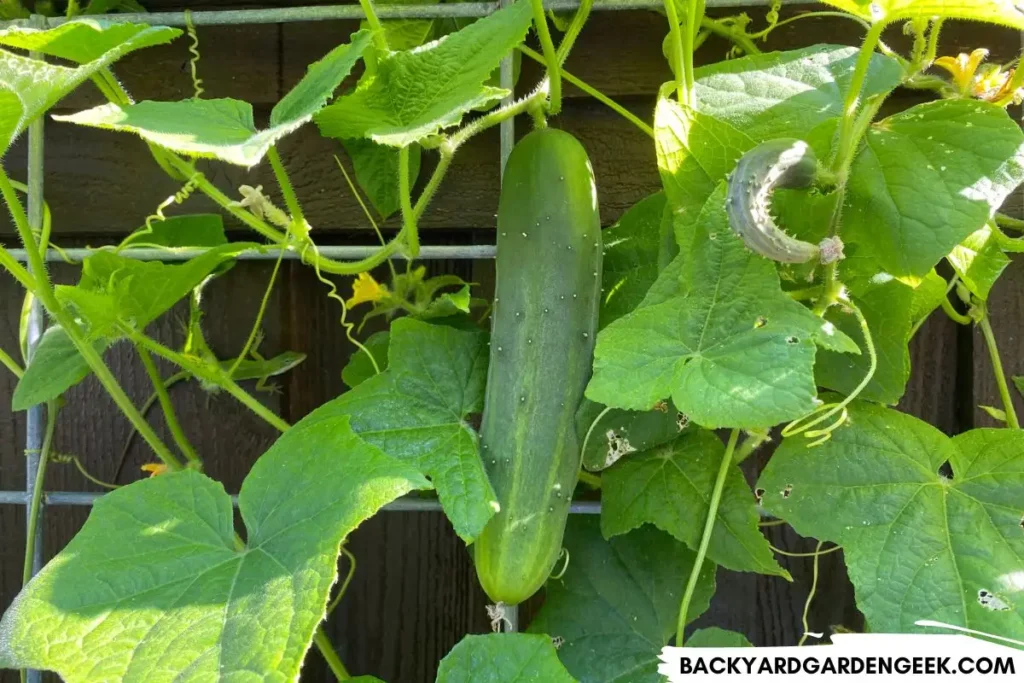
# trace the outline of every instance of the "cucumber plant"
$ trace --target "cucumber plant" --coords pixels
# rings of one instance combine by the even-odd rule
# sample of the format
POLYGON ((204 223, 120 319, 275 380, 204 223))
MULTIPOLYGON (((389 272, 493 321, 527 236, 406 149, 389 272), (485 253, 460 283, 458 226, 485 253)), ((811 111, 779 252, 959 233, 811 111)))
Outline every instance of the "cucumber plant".
MULTIPOLYGON (((1024 30, 1024 11, 998 0, 828 0, 824 3, 864 29, 861 46, 817 45, 764 54, 760 42, 778 26, 822 13, 781 17, 776 2, 759 31, 749 16, 708 17, 702 0, 666 0, 664 51, 674 79, 661 88, 651 121, 638 116, 563 68, 594 4, 584 0, 572 15, 549 15, 540 0, 519 0, 478 21, 381 21, 371 0, 360 0, 366 21, 309 69, 258 129, 251 104, 202 89, 199 34, 189 26, 193 98, 134 102, 111 70, 123 55, 179 38, 178 29, 87 18, 78 2, 67 3, 68 21, 48 30, 13 21, 0 30, 0 152, 76 87, 96 87, 108 103, 54 120, 138 135, 179 188, 120 243, 90 250, 74 286, 53 283, 45 255, 61 252, 46 204, 0 168, 0 190, 25 251, 27 267, 0 247, 0 265, 47 314, 47 329, 33 349, 0 349, 0 362, 18 378, 13 409, 45 405, 47 426, 29 520, 35 524, 50 463, 74 463, 90 480, 110 487, 73 541, 32 578, 34 532, 27 535, 25 586, 0 621, 0 667, 50 669, 69 681, 296 679, 308 650, 315 644, 339 681, 352 677, 320 625, 343 598, 357 559, 343 546, 350 531, 405 494, 433 495, 471 552, 496 633, 468 636, 440 662, 437 681, 655 681, 662 646, 749 644, 743 634, 688 628, 712 600, 717 567, 793 579, 762 527, 783 524, 818 543, 811 560, 841 549, 865 624, 873 632, 973 631, 1024 644, 1024 601, 1017 578, 1024 572, 1024 439, 988 309, 991 288, 1023 245, 1022 222, 999 211, 1024 179, 1024 134, 1006 110, 1024 96, 1024 69, 984 63, 985 51, 941 57, 940 33, 950 21, 973 20, 1024 30), (204 340, 204 291, 244 253, 271 248, 295 254, 323 283, 357 352, 342 376, 349 389, 292 426, 238 383, 280 374, 302 359, 293 352, 282 365, 259 355, 260 327, 282 258, 278 258, 246 344, 229 358, 219 358, 204 340), (515 116, 533 125, 509 158, 497 208, 497 290, 490 304, 454 275, 429 278, 411 262, 421 253, 419 226, 459 150, 474 136, 515 116), (910 379, 908 343, 933 313, 981 331, 1002 405, 985 409, 1004 425, 950 435, 895 408, 910 379), (348 154, 356 173, 348 188, 380 214, 401 213, 401 230, 360 261, 324 257, 276 146, 309 122, 348 154), (651 138, 663 186, 602 231, 595 178, 582 143, 558 128, 565 81, 606 105, 651 138), (175 414, 168 387, 183 378, 229 395, 282 433, 247 476, 237 499, 246 538, 236 535, 231 497, 208 475, 175 414), (56 417, 66 391, 93 374, 152 453, 148 476, 124 485, 100 481, 77 454, 52 451, 56 417), (160 439, 103 359, 114 344, 131 345, 149 376, 173 443, 160 439), (269 162, 277 188, 244 185, 226 194, 196 165, 199 158, 244 167, 269 162), (173 349, 146 332, 180 300, 188 303, 185 342, 173 349), (540 61, 544 78, 508 92, 494 74, 508 57, 540 61), (514 622, 508 609, 541 591, 545 602, 524 633, 505 633, 514 622), (731 41, 730 60, 695 68, 694 54, 712 34, 731 41), (132 258, 139 247, 202 252, 180 264, 132 258), (350 310, 367 302, 390 329, 365 336, 350 310), (913 88, 926 99, 904 111, 880 114, 896 88, 913 88), (164 215, 200 194, 213 201, 220 214, 164 215), (601 517, 568 516, 573 501, 600 493, 601 517), (751 488, 739 466, 758 450, 769 463, 751 488), (901 24, 914 40, 905 53, 886 45, 882 33, 901 24), (228 241, 223 217, 256 233, 252 242, 228 241), (345 299, 329 276, 353 276, 352 297, 345 299), (354 89, 336 92, 358 63, 364 68, 354 89), (350 574, 336 589, 338 552, 345 553, 350 574), (177 366, 170 380, 160 377, 155 358, 177 366), (370 270, 387 265, 391 280, 379 283, 370 270)), ((797 645, 821 638, 809 625, 812 584, 797 645)), ((93 1, 86 14, 135 5, 93 1)), ((20 2, 3 3, 5 19, 27 14, 20 2)))

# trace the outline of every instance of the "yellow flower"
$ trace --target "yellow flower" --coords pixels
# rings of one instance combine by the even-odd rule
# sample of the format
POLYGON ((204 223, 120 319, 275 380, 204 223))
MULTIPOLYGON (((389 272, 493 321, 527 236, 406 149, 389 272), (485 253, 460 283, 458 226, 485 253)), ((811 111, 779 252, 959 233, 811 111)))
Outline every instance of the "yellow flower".
POLYGON ((167 472, 168 470, 168 465, 161 463, 147 463, 142 465, 140 469, 145 472, 149 472, 151 477, 158 476, 167 472))
POLYGON ((942 57, 935 60, 935 65, 944 69, 951 74, 954 83, 962 94, 967 94, 971 92, 977 70, 981 63, 987 58, 989 53, 987 49, 980 48, 975 50, 969 55, 961 53, 955 58, 947 56, 942 57))
POLYGON ((365 302, 376 302, 385 298, 388 294, 387 288, 379 283, 367 272, 363 272, 358 275, 352 286, 353 295, 346 302, 346 306, 353 307, 365 302))

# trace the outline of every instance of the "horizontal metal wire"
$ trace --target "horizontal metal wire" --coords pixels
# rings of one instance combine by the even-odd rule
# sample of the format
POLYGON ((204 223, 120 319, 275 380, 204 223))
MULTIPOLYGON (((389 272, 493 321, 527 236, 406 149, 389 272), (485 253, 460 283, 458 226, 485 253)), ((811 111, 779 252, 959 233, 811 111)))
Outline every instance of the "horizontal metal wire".
MULTIPOLYGON (((92 506, 104 493, 84 492, 49 492, 44 494, 44 503, 49 506, 92 506)), ((437 499, 430 499, 406 497, 397 500, 384 506, 383 510, 391 512, 418 512, 441 511, 442 507, 437 499)), ((7 504, 25 505, 31 495, 23 491, 0 491, 0 505, 7 504)), ((599 501, 579 501, 571 503, 570 512, 576 514, 599 514, 601 509, 599 501)), ((232 503, 237 506, 237 495, 231 495, 232 503)))
MULTIPOLYGON (((195 11, 191 13, 191 23, 197 26, 264 24, 363 19, 364 14, 359 4, 339 5, 252 9, 195 11)), ((465 3, 423 5, 380 5, 375 9, 379 18, 388 19, 484 17, 498 10, 499 2, 469 2, 465 3)), ((107 17, 119 21, 171 26, 186 26, 185 12, 154 12, 150 13, 127 13, 112 15, 107 17)), ((644 9, 659 9, 663 7, 663 0, 596 0, 594 10, 618 11, 644 9)), ((707 7, 724 8, 766 6, 770 4, 770 0, 707 0, 707 7)), ((579 0, 546 0, 544 4, 549 10, 572 11, 579 6, 579 0)), ((57 26, 71 20, 65 17, 48 17, 43 19, 47 27, 57 26)), ((0 22, 0 26, 29 25, 30 19, 20 19, 7 22, 0 22)))
MULTIPOLYGON (((493 245, 452 245, 448 246, 422 246, 416 260, 449 260, 494 259, 497 248, 493 245)), ((143 261, 161 261, 166 262, 185 261, 205 253, 206 249, 176 249, 139 248, 123 250, 118 254, 126 258, 143 261)), ((321 256, 332 260, 353 261, 366 258, 380 251, 380 246, 322 246, 317 248, 321 256)), ((56 263, 69 261, 77 263, 94 253, 96 249, 72 248, 59 251, 48 250, 45 261, 56 263)), ((276 260, 281 252, 277 246, 241 251, 236 258, 240 260, 276 260)), ((8 252, 19 262, 26 262, 27 257, 24 249, 12 249, 8 252)), ((298 260, 301 254, 291 249, 286 249, 283 256, 284 260, 298 260)), ((393 260, 404 259, 402 255, 394 255, 393 260)))

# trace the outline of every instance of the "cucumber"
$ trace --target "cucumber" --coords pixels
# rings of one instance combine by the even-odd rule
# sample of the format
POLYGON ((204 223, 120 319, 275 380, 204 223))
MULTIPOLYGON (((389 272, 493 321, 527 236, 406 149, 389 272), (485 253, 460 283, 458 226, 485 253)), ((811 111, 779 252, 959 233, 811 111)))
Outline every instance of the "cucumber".
POLYGON ((602 249, 596 188, 592 169, 584 148, 571 134, 547 127, 530 133, 515 146, 506 165, 499 202, 497 273, 487 387, 481 431, 481 455, 501 507, 475 542, 475 563, 480 582, 491 600, 509 605, 519 604, 535 593, 547 579, 561 551, 562 538, 581 461, 580 445, 575 427, 575 415, 591 373, 600 299, 602 249))

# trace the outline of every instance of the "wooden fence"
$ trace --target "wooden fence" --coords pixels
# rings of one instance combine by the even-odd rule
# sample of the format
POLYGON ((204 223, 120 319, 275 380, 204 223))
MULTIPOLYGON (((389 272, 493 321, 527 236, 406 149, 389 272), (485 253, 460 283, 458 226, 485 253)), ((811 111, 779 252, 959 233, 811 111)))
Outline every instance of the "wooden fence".
MULTIPOLYGON (((374 674, 392 683, 433 682, 437 663, 465 633, 487 631, 486 597, 478 587, 469 554, 442 514, 383 512, 353 533, 349 547, 359 560, 355 580, 327 628, 352 672, 374 674)), ((151 160, 143 142, 131 136, 47 121, 45 195, 53 210, 55 240, 65 246, 107 243, 134 229, 177 187, 151 160)), ((260 118, 301 77, 307 65, 347 38, 355 22, 201 28, 201 72, 207 97, 234 97, 252 102, 260 118)), ((345 390, 339 376, 351 351, 338 322, 340 311, 307 268, 287 263, 268 308, 262 352, 301 351, 309 358, 262 400, 292 422, 345 390)), ((999 403, 985 345, 971 329, 958 327, 937 313, 919 332, 912 346, 913 374, 902 408, 952 434, 991 422, 975 405, 999 403)), ((566 65, 569 70, 649 120, 658 86, 671 77, 660 49, 667 26, 663 15, 635 11, 595 14, 566 65)), ((563 114, 553 123, 579 136, 596 169, 603 223, 609 225, 632 204, 660 188, 652 141, 616 114, 570 87, 563 114)), ((780 558, 795 581, 719 570, 717 595, 699 625, 717 625, 743 632, 757 645, 795 644, 801 632, 800 619, 810 580, 811 560, 780 558)), ((275 440, 275 431, 225 395, 208 395, 193 382, 171 391, 186 433, 205 458, 208 473, 235 493, 254 461, 275 440)), ((497 130, 476 137, 459 154, 424 222, 426 244, 492 243, 499 188, 497 130)), ((311 124, 281 143, 282 156, 322 244, 367 243, 368 236, 346 228, 367 224, 334 163, 341 146, 320 136, 311 124)), ((112 477, 130 427, 96 381, 88 380, 69 392, 57 426, 56 451, 77 454, 99 478, 112 477)), ((205 307, 209 342, 221 357, 233 356, 244 342, 270 273, 270 262, 241 263, 210 288, 205 307)), ((192 95, 185 40, 135 53, 114 69, 136 99, 181 99, 192 95)), ((1024 269, 1018 260, 996 288, 990 304, 1000 349, 1010 374, 1024 374, 1024 269)), ((821 559, 822 575, 811 619, 812 630, 862 626, 839 552, 821 559)), ((0 490, 23 489, 25 417, 8 409, 14 377, 3 372, 0 385, 0 490)), ((0 606, 6 608, 20 587, 25 518, 22 506, 0 506, 0 606)), ((815 19, 788 25, 773 33, 764 49, 785 49, 820 42, 856 44, 863 31, 855 22, 815 19)), ((1007 61, 1020 50, 1020 34, 975 24, 946 27, 942 54, 987 46, 994 60, 1007 61)), ((45 514, 45 558, 51 558, 79 530, 89 509, 51 506, 45 514)), ((147 377, 127 345, 113 348, 106 356, 129 395, 139 403, 151 392, 147 377)), ((10 277, 0 276, 0 346, 15 350, 22 295, 10 277)), ((267 164, 249 171, 217 164, 202 164, 207 175, 229 195, 241 184, 275 186, 267 164)), ((452 272, 477 283, 485 295, 493 279, 492 262, 432 262, 435 272, 452 272)), ((70 466, 50 465, 47 490, 96 490, 70 466)), ((780 527, 768 530, 773 544, 792 551, 813 550, 813 544, 780 527)), ((58 106, 73 111, 101 102, 99 94, 86 85, 58 106)), ((139 478, 139 466, 151 458, 137 439, 119 482, 139 478)), ((167 341, 181 341, 181 319, 173 313, 154 325, 156 336, 167 341)), ((14 177, 24 178, 25 140, 8 153, 4 164, 14 177)), ((304 669, 306 681, 327 680, 325 667, 314 649, 304 669)), ((700 51, 702 61, 719 61, 729 46, 713 38, 700 51)), ((520 85, 528 88, 540 75, 537 66, 524 58, 520 85)), ((921 100, 915 93, 898 93, 888 105, 895 110, 921 100)), ((151 0, 143 3, 152 11, 181 8, 180 0, 151 0)), ((201 0, 192 9, 245 6, 233 0, 201 0)), ((60 264, 52 270, 59 281, 74 282, 78 269, 60 264)), ((16 245, 12 228, 0 223, 0 241, 16 245)), ((896 26, 886 38, 896 47, 907 41, 896 26)), ((198 198, 187 205, 189 212, 213 208, 198 198)), ((747 464, 751 481, 767 456, 747 464)), ((163 422, 154 414, 151 421, 165 437, 163 422)), ((17 681, 16 673, 5 672, 1 681, 17 681)), ((764 7, 748 11, 761 22, 764 7)), ((523 609, 524 623, 537 605, 523 609)), ((1008 211, 1019 215, 1019 198, 1008 211)))

